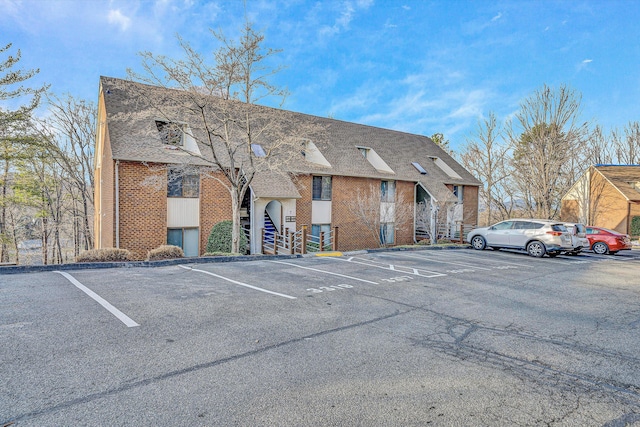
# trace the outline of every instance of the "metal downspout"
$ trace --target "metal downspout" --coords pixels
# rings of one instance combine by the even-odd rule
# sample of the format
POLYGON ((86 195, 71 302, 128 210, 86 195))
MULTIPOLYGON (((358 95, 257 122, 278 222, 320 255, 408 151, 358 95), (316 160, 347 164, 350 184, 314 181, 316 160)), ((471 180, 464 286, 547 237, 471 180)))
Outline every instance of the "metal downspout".
POLYGON ((417 212, 417 187, 419 184, 417 181, 414 186, 413 211, 413 240, 414 244, 417 244, 416 233, 416 226, 417 216, 416 218, 417 212))
POLYGON ((119 160, 116 160, 115 167, 115 247, 120 249, 119 226, 119 160))

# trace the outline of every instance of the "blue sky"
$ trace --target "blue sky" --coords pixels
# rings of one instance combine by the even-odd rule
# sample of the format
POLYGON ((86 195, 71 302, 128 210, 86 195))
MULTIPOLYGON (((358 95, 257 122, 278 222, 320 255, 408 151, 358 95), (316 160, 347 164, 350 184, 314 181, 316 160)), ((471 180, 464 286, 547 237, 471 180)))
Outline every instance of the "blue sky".
MULTIPOLYGON (((472 136, 478 120, 492 111, 504 121, 517 110, 520 102, 544 84, 555 87, 565 83, 582 94, 583 119, 599 123, 606 130, 623 127, 630 121, 640 121, 640 1, 487 1, 351 0, 246 0, 249 19, 266 35, 266 46, 283 50, 277 60, 286 67, 273 82, 290 90, 284 109, 425 135, 442 132, 456 149, 472 136)), ((244 19, 243 1, 154 0, 0 0, 0 45, 11 43, 22 51, 21 67, 41 69, 33 84, 49 83, 53 92, 96 101, 99 76, 125 77, 127 68, 140 69, 139 52, 145 50, 178 58, 180 54, 175 35, 179 34, 204 54, 216 48, 209 29, 221 29, 228 37, 235 38, 244 19)))

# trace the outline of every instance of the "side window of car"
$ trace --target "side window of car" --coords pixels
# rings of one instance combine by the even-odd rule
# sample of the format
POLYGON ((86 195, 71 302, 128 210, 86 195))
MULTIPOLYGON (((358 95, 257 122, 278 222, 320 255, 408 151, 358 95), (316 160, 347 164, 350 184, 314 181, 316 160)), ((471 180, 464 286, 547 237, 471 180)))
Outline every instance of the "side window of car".
POLYGON ((597 230, 591 228, 587 228, 587 229, 586 233, 589 234, 598 234, 597 230))
POLYGON ((539 229, 543 228, 544 224, 543 223, 533 222, 529 224, 531 224, 531 229, 539 229))
POLYGON ((500 223, 499 223, 494 226, 494 229, 499 230, 504 230, 511 229, 513 224, 513 221, 505 221, 500 223))

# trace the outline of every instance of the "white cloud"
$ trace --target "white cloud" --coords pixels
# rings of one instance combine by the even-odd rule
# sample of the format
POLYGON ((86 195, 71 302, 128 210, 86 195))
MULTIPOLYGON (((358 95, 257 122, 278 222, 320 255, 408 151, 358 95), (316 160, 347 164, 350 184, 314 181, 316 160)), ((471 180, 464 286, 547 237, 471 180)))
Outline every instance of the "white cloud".
POLYGON ((591 59, 586 59, 584 60, 578 64, 577 69, 578 72, 586 68, 587 68, 588 64, 589 64, 594 61, 591 59))
POLYGON ((499 12, 498 14, 491 19, 491 22, 494 22, 498 20, 502 17, 502 13, 499 12))
POLYGON ((343 31, 348 29, 350 24, 354 18, 357 11, 368 9, 373 4, 373 0, 358 0, 355 4, 351 1, 345 1, 342 5, 339 17, 335 20, 334 24, 330 26, 328 25, 321 27, 319 32, 321 36, 333 36, 338 34, 343 31))
POLYGON ((110 10, 107 17, 108 22, 115 25, 119 26, 121 31, 126 31, 129 27, 131 23, 131 19, 123 14, 118 8, 114 10, 110 10))

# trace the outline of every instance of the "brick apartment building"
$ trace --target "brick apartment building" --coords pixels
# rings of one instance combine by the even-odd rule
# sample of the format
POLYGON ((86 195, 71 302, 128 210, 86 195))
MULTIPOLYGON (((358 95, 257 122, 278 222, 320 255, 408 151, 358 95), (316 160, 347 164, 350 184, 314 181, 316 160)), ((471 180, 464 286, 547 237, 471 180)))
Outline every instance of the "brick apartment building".
MULTIPOLYGON (((439 234, 455 233, 461 223, 476 224, 478 213, 478 181, 448 154, 427 137, 270 108, 256 106, 257 111, 265 112, 286 130, 312 123, 316 130, 312 137, 305 137, 287 162, 277 170, 264 169, 257 172, 242 205, 241 218, 249 237, 251 254, 263 251, 263 228, 271 226, 281 233, 301 230, 303 226, 314 236, 339 228, 338 250, 349 250, 378 247, 381 242, 390 246, 415 243, 420 228, 424 228, 425 220, 418 218, 417 206, 427 205, 430 215, 427 223, 436 231, 436 221, 443 223, 439 234), (372 211, 372 221, 357 214, 357 203, 364 198, 381 207, 372 211), (408 220, 399 224, 401 211, 410 214, 408 220)), ((166 243, 182 246, 187 256, 196 256, 204 253, 208 236, 214 224, 232 218, 231 197, 221 172, 211 169, 210 154, 195 120, 173 101, 181 96, 181 91, 156 87, 113 78, 100 77, 95 170, 95 216, 96 248, 120 247, 132 251, 138 259, 144 259, 150 250, 166 243), (163 126, 174 122, 180 124, 181 135, 163 133, 163 126)), ((260 156, 260 144, 252 144, 253 154, 260 156)), ((212 103, 231 102, 215 98, 212 103)))
POLYGON ((632 234, 631 224, 634 218, 640 218, 640 165, 593 165, 586 170, 561 200, 561 218, 566 221, 579 222, 589 225, 607 228, 625 234, 632 234))

